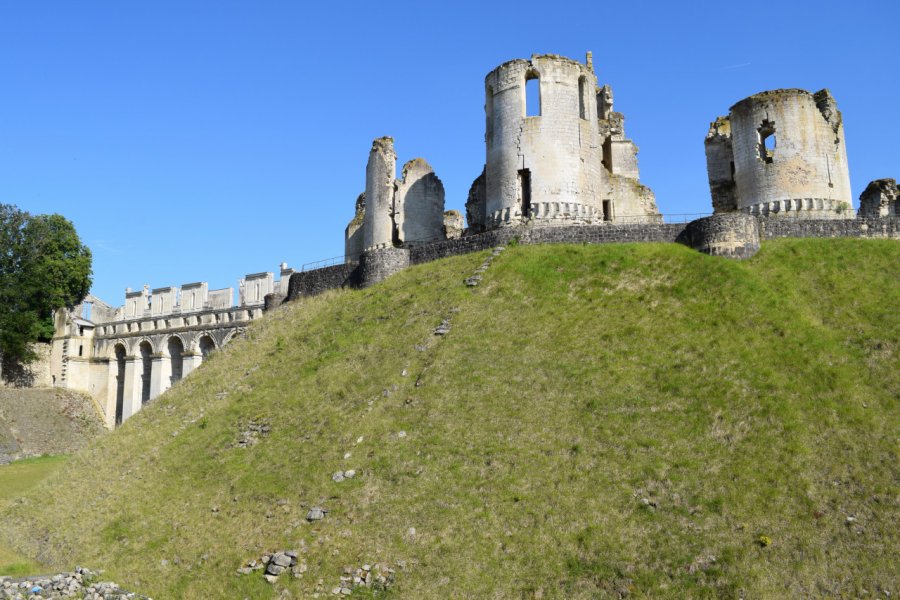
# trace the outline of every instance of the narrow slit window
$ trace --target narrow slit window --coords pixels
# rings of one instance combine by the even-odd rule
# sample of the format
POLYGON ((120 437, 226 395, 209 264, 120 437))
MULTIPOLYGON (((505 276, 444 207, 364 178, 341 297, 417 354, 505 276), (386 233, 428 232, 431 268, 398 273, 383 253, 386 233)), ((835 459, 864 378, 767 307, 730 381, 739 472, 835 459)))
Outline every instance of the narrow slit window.
POLYGON ((582 76, 578 81, 579 85, 578 89, 579 109, 579 117, 584 120, 588 119, 587 118, 586 95, 586 78, 582 76))
POLYGON ((525 117, 541 116, 540 78, 535 74, 529 74, 526 78, 525 86, 526 88, 526 106, 525 117))

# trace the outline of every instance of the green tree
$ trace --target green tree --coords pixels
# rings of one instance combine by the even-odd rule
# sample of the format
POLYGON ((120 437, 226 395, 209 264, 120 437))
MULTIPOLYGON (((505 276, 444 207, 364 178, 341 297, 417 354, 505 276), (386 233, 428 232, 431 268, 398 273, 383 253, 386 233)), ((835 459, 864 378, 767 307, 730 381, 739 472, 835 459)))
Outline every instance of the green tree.
POLYGON ((80 240, 72 223, 60 215, 31 215, 11 205, 0 204, 0 356, 8 363, 26 363, 34 357, 28 346, 34 341, 51 338, 53 331, 52 313, 58 308, 74 306, 87 295, 91 284, 91 252, 80 240))

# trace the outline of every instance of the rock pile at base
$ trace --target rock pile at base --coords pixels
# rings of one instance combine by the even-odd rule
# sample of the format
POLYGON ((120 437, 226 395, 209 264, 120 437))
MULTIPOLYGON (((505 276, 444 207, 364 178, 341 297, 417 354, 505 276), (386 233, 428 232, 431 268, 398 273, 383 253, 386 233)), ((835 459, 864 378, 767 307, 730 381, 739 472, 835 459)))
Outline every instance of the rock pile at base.
POLYGON ((112 582, 94 582, 98 574, 78 566, 74 572, 43 576, 18 578, 0 576, 0 600, 23 600, 77 598, 87 600, 151 600, 149 597, 120 589, 118 585, 112 582))

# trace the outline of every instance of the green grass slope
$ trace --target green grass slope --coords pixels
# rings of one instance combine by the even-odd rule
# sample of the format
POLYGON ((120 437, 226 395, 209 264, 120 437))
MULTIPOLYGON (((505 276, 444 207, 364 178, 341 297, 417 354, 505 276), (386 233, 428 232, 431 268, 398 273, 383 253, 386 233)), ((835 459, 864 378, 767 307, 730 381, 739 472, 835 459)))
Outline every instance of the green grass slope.
POLYGON ((677 245, 513 246, 495 260, 477 289, 462 284, 487 254, 457 257, 410 269, 373 288, 299 301, 269 316, 113 434, 100 438, 34 491, 2 508, 0 541, 49 565, 102 567, 119 584, 157 598, 220 598, 310 597, 321 579, 327 597, 346 567, 389 562, 398 572, 388 592, 357 591, 354 595, 397 598, 844 597, 898 593, 898 422, 900 318, 900 243, 887 240, 789 240, 768 242, 754 259, 741 263, 708 257, 677 245), (283 575, 273 587, 257 573, 239 578, 234 570, 265 551, 296 548, 309 569, 300 580, 283 575), (272 432, 248 448, 236 445, 249 422, 268 423, 272 432), (306 524, 306 511, 315 504, 329 510, 324 520, 306 524), (330 475, 345 468, 358 470, 356 478, 335 484, 330 475), (453 327, 445 337, 432 332, 446 318, 453 327))

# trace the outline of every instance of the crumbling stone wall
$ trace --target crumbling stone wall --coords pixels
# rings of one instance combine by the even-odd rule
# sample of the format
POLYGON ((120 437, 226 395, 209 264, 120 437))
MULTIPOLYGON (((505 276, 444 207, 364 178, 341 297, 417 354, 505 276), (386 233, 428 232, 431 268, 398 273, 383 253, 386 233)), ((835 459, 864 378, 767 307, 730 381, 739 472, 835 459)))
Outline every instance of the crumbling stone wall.
POLYGON ((487 222, 486 205, 486 179, 485 168, 473 182, 470 188, 465 206, 466 214, 467 232, 471 234, 480 233, 485 231, 487 222))
POLYGON ((886 178, 871 181, 860 197, 859 217, 875 217, 900 216, 900 209, 898 199, 900 199, 900 191, 895 179, 886 178))
POLYGON ((436 176, 432 167, 423 158, 416 158, 403 165, 402 178, 396 184, 396 191, 394 195, 394 215, 395 239, 405 245, 426 243, 444 238, 444 188, 440 179, 436 176))
POLYGON ((393 246, 394 183, 396 170, 396 154, 393 147, 393 138, 383 137, 373 141, 366 169, 366 188, 365 193, 366 203, 363 222, 363 246, 365 250, 393 246))
POLYGON ((357 197, 354 216, 348 225, 345 231, 345 257, 347 261, 355 261, 364 250, 363 227, 363 222, 365 213, 366 197, 365 191, 357 197))
POLYGON ((718 212, 737 210, 755 215, 785 215, 818 218, 850 218, 851 202, 848 167, 841 114, 828 90, 824 89, 814 94, 801 89, 781 89, 753 95, 731 106, 729 117, 721 117, 712 123, 706 139, 708 173, 714 209, 718 212))
POLYGON ((463 235, 465 228, 465 222, 461 212, 454 210, 444 211, 443 219, 444 237, 447 239, 457 239, 463 235))
POLYGON ((446 235, 444 207, 445 195, 443 184, 427 161, 421 157, 410 160, 403 167, 401 180, 395 180, 396 160, 392 137, 382 137, 373 141, 366 170, 366 191, 357 198, 354 216, 345 230, 345 263, 355 263, 363 252, 379 248, 406 247, 444 239, 446 235))

